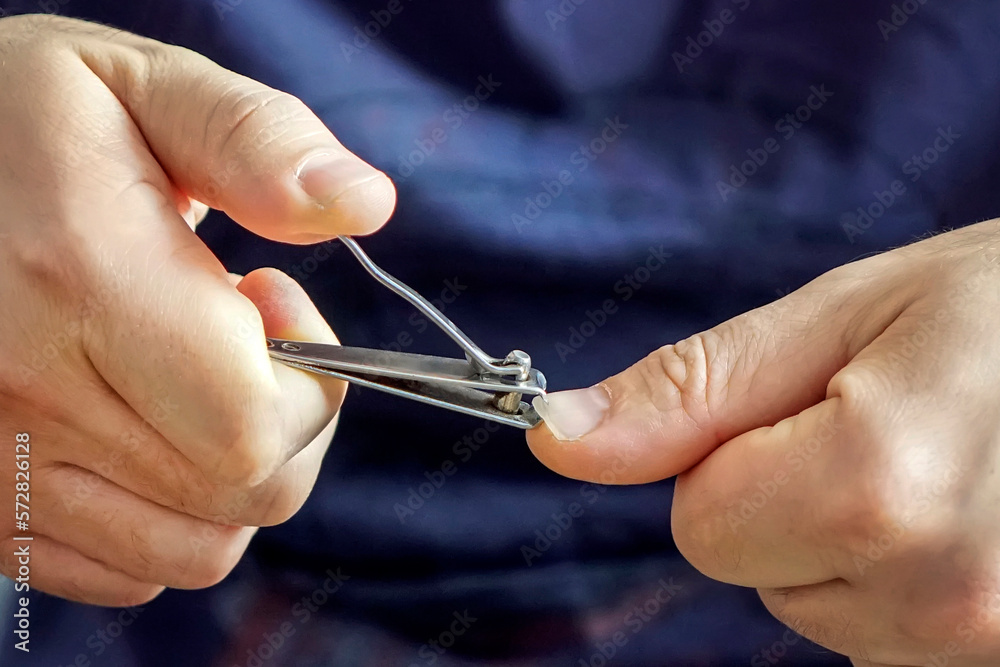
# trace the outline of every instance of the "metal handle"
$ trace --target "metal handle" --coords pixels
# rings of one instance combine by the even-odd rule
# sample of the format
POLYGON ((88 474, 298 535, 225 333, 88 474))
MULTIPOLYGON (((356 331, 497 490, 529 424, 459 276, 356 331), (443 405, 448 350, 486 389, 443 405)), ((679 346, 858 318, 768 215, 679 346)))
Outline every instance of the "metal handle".
MULTIPOLYGON (((339 239, 352 253, 362 265, 376 280, 407 301, 429 318, 453 340, 461 347, 470 361, 482 370, 500 375, 525 375, 524 359, 511 356, 506 361, 494 358, 484 352, 463 332, 431 303, 412 289, 377 266, 351 236, 340 235, 339 239)), ((530 357, 526 363, 530 369, 530 357)))

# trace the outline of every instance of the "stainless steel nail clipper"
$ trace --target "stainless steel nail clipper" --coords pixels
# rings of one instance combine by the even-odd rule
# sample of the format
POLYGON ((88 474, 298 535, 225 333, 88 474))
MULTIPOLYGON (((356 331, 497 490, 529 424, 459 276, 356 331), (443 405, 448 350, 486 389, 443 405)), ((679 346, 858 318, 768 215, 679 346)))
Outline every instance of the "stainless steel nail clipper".
POLYGON ((544 375, 531 367, 530 357, 524 352, 515 349, 502 360, 489 356, 432 304, 406 285, 378 267, 351 237, 339 236, 340 240, 376 280, 409 302, 432 321, 460 346, 465 354, 465 359, 446 358, 377 349, 351 347, 268 338, 267 343, 271 358, 290 366, 311 372, 335 377, 369 388, 524 429, 530 429, 541 423, 541 418, 529 402, 523 401, 522 397, 545 396, 546 383, 544 375))

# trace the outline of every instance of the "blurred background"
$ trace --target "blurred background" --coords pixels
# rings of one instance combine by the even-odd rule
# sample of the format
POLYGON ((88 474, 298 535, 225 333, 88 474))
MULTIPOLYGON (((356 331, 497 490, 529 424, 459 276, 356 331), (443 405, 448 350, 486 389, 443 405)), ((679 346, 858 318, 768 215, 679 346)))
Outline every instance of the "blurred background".
MULTIPOLYGON (((597 383, 660 347, 779 297, 831 268, 932 232, 998 215, 998 3, 990 1, 786 0, 435 0, 207 0, 143 1, 33 0, 3 4, 4 13, 51 12, 97 20, 199 51, 222 64, 303 98, 349 148, 390 175, 400 192, 397 212, 387 228, 361 243, 381 266, 429 297, 491 355, 524 348, 555 390, 597 383), (874 206, 896 179, 907 189, 888 206, 874 206), (934 146, 941 132, 954 138, 943 152, 934 146)), ((567 665, 848 665, 770 619, 754 592, 709 581, 686 564, 673 545, 669 523, 672 481, 628 488, 584 484, 550 474, 527 451, 521 432, 372 392, 352 389, 315 491, 300 514, 283 526, 261 530, 243 561, 222 584, 205 591, 168 591, 148 606, 125 611, 87 607, 34 593, 31 655, 14 652, 8 631, 0 638, 0 665, 256 667, 263 665, 567 665)), ((273 265, 301 281, 345 344, 453 356, 460 351, 412 309, 372 281, 337 242, 302 248, 262 241, 214 212, 198 232, 233 273, 273 265)))

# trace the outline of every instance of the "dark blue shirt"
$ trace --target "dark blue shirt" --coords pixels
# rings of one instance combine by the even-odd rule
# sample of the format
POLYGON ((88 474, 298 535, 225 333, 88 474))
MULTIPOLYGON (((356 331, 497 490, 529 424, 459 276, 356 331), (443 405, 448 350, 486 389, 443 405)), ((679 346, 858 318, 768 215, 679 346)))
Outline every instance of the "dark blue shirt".
MULTIPOLYGON (((589 385, 619 371, 652 350, 785 294, 832 267, 935 231, 998 215, 998 2, 726 0, 514 0, 482 2, 455 0, 178 0, 171 3, 52 0, 61 13, 89 17, 200 51, 222 64, 303 98, 349 148, 388 173, 399 187, 398 213, 384 231, 362 242, 379 264, 433 299, 490 354, 526 349, 555 389, 589 385)), ((842 665, 848 663, 781 628, 763 609, 754 592, 709 582, 680 559, 669 533, 670 481, 625 489, 560 479, 532 459, 519 432, 367 391, 351 391, 317 487, 301 514, 284 526, 260 531, 243 563, 226 582, 205 592, 166 592, 110 643, 93 634, 116 624, 117 614, 47 599, 37 616, 39 640, 30 664, 69 664, 81 654, 95 665, 416 665, 477 663, 502 665, 842 665)), ((449 341, 403 303, 371 281, 340 246, 292 247, 261 241, 216 215, 200 234, 233 272, 274 265, 299 279, 346 344, 459 356, 449 341)))

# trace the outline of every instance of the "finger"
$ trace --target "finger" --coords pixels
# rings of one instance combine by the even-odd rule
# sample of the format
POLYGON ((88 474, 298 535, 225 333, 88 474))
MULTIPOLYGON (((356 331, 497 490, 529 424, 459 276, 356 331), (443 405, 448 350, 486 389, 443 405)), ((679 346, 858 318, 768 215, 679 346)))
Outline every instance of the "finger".
MULTIPOLYGON (((102 388, 97 381, 87 395, 93 403, 81 409, 74 431, 86 434, 66 455, 66 461, 101 475, 128 490, 158 504, 211 521, 240 525, 271 525, 285 521, 297 511, 310 493, 335 426, 334 415, 347 391, 344 382, 291 369, 275 368, 286 406, 288 430, 280 439, 291 444, 283 456, 292 459, 270 477, 256 486, 222 483, 204 472, 158 432, 158 428, 178 411, 176 404, 165 400, 152 421, 143 420, 111 388, 102 388)), ((241 287, 256 304, 270 336, 335 343, 337 339, 301 288, 282 273, 264 268, 243 277, 231 275, 230 280, 241 287)))
POLYGON ((266 526, 276 525, 286 521, 296 514, 307 500, 317 480, 323 459, 330 445, 337 423, 336 416, 315 439, 283 466, 270 478, 249 492, 250 502, 231 520, 241 525, 266 526))
POLYGON ((83 555, 140 581, 176 588, 200 588, 210 586, 222 580, 240 560, 255 529, 217 525, 159 506, 117 486, 98 476, 66 466, 51 467, 45 476, 39 476, 38 502, 32 525, 39 534, 54 537, 83 555), (87 477, 86 486, 92 491, 83 503, 64 491, 79 482, 73 478, 81 475, 87 477))
MULTIPOLYGON (((152 600, 164 590, 163 586, 142 581, 109 567, 103 562, 84 556, 74 549, 58 541, 43 535, 34 535, 30 545, 30 587, 63 598, 87 604, 114 607, 126 607, 144 604, 152 600)), ((3 572, 12 578, 17 578, 17 563, 14 554, 17 548, 23 547, 25 543, 8 540, 4 542, 3 572)))
MULTIPOLYGON (((144 419, 217 483, 256 485, 271 475, 295 451, 314 438, 332 417, 335 405, 305 419, 303 412, 317 402, 289 406, 265 348, 262 317, 252 302, 230 285, 223 267, 180 216, 172 190, 175 186, 210 205, 192 189, 167 176, 149 152, 148 143, 117 99, 72 52, 82 47, 68 39, 54 55, 47 55, 48 76, 33 90, 42 101, 28 113, 15 107, 10 112, 12 142, 2 149, 24 153, 28 161, 13 185, 33 190, 49 187, 45 174, 58 176, 60 197, 31 199, 38 211, 31 212, 52 238, 66 241, 49 245, 32 268, 58 301, 51 310, 65 316, 64 331, 79 331, 79 344, 44 371, 50 381, 32 383, 30 390, 41 392, 49 385, 74 382, 81 366, 71 363, 77 353, 144 419), (61 98, 67 89, 76 91, 73 114, 68 119, 61 98), (59 133, 37 133, 33 127, 60 126, 59 133), (302 433, 298 441, 282 442, 287 433, 302 433), (161 414, 164 403, 176 407, 168 414, 161 414), (67 153, 75 158, 67 169, 67 153)), ((118 62, 123 70, 132 63, 118 62)))
POLYGON ((936 637, 918 635, 919 638, 904 636, 893 622, 894 612, 883 602, 889 598, 888 593, 859 589, 843 581, 838 580, 817 585, 793 588, 762 589, 758 592, 766 608, 777 619, 811 641, 835 652, 876 665, 914 666, 927 664, 928 654, 926 646, 943 646, 951 639, 942 639, 938 645, 936 637))
MULTIPOLYGON (((278 270, 265 268, 254 271, 243 278, 236 288, 255 305, 261 316, 265 333, 269 336, 329 344, 339 344, 337 338, 302 287, 291 278, 278 270)), ((283 408, 291 417, 284 419, 285 429, 282 441, 289 446, 282 452, 282 462, 287 461, 300 452, 303 447, 315 440, 334 418, 346 395, 347 383, 341 380, 296 369, 271 360, 273 373, 281 389, 283 408)))
POLYGON ((713 451, 706 459, 678 477, 673 501, 671 523, 676 544, 686 559, 707 576, 721 581, 755 588, 801 586, 829 581, 856 572, 849 558, 842 557, 836 529, 832 508, 845 507, 856 489, 842 477, 851 471, 837 470, 843 453, 837 438, 843 431, 839 413, 840 400, 833 397, 771 427, 762 427, 739 436, 713 451))
MULTIPOLYGON (((938 439, 927 435, 939 432, 942 394, 951 400, 952 437, 959 441, 979 441, 992 437, 993 423, 974 417, 990 409, 970 396, 960 352, 933 344, 932 336, 942 340, 957 339, 964 324, 957 318, 942 324, 934 320, 935 306, 924 299, 914 303, 828 383, 826 400, 776 424, 738 435, 678 478, 672 510, 672 523, 677 544, 689 561, 713 578, 752 587, 801 586, 840 577, 853 582, 861 577, 856 559, 894 525, 916 526, 911 505, 922 506, 932 488, 956 488, 950 478, 961 463, 942 455, 938 439), (902 354, 915 354, 914 340, 923 348, 919 363, 901 364, 902 354)), ((919 516, 921 525, 946 526, 949 518, 934 512, 935 503, 919 516)))
POLYGON ((895 262, 882 255, 837 269, 773 304, 745 314, 677 344, 664 347, 622 373, 590 389, 550 394, 547 403, 535 402, 547 425, 528 432, 528 445, 541 462, 561 474, 578 479, 608 483, 643 483, 671 476, 691 467, 722 443, 746 431, 773 424, 822 400, 828 380, 890 323, 912 299, 913 287, 894 274, 895 262), (859 299, 874 273, 886 275, 878 300, 859 299), (630 462, 624 466, 620 462, 625 454, 630 462), (608 474, 617 463, 620 472, 608 474), (897 281, 896 290, 887 286, 897 281))
POLYGON ((916 302, 830 381, 825 401, 775 425, 737 436, 678 478, 673 505, 673 530, 679 549, 700 571, 724 581, 774 590, 769 605, 779 618, 821 644, 843 653, 895 665, 919 664, 920 653, 894 653, 899 646, 913 646, 917 637, 928 646, 943 646, 974 611, 943 604, 970 576, 956 566, 960 557, 944 545, 960 544, 969 521, 956 522, 946 493, 962 499, 971 487, 960 463, 940 441, 941 396, 947 396, 950 438, 957 442, 981 442, 996 435, 993 421, 975 418, 990 409, 980 402, 981 386, 970 392, 961 348, 934 342, 956 340, 966 324, 962 317, 934 318, 943 303, 922 299, 916 302), (901 609, 895 602, 899 590, 908 590, 910 604, 901 609), (920 363, 899 363, 918 354, 920 363), (928 571, 927 562, 939 562, 935 571, 928 571))
POLYGON ((311 243, 340 234, 372 233, 387 221, 395 205, 395 190, 388 177, 347 150, 312 112, 296 98, 222 68, 194 52, 124 33, 99 30, 99 34, 79 39, 79 53, 89 68, 96 73, 127 109, 169 177, 190 197, 225 212, 247 229, 277 241, 311 243))
MULTIPOLYGON (((62 455, 62 461, 99 476, 145 499, 167 508, 213 523, 238 526, 267 526, 284 522, 296 513, 310 493, 336 426, 336 418, 308 445, 268 479, 254 487, 220 484, 211 480, 158 433, 154 426, 138 418, 126 404, 114 405, 109 402, 116 397, 101 395, 99 409, 81 405, 81 412, 93 415, 94 419, 83 419, 61 432, 54 432, 51 438, 65 438, 76 443, 62 455), (81 435, 97 431, 97 435, 81 435)), ((61 490, 63 506, 73 506, 87 502, 94 492, 90 485, 97 477, 81 474, 70 474, 73 484, 61 490)))
MULTIPOLYGON (((338 409, 343 392, 340 384, 271 364, 264 342, 265 315, 280 327, 294 321, 299 312, 322 322, 307 296, 291 279, 271 270, 243 280, 245 295, 233 287, 218 261, 178 217, 171 223, 161 196, 154 188, 133 188, 111 202, 112 209, 159 211, 164 220, 150 218, 136 241, 137 231, 116 220, 121 232, 92 250, 108 258, 90 281, 96 291, 116 286, 117 292, 86 323, 89 329, 83 337, 88 358, 108 384, 147 422, 155 423, 157 430, 217 483, 258 485, 323 430, 338 409), (169 414, 162 414, 164 403, 175 407, 169 414)), ((318 342, 335 341, 324 322, 322 329, 330 338, 318 342)))

